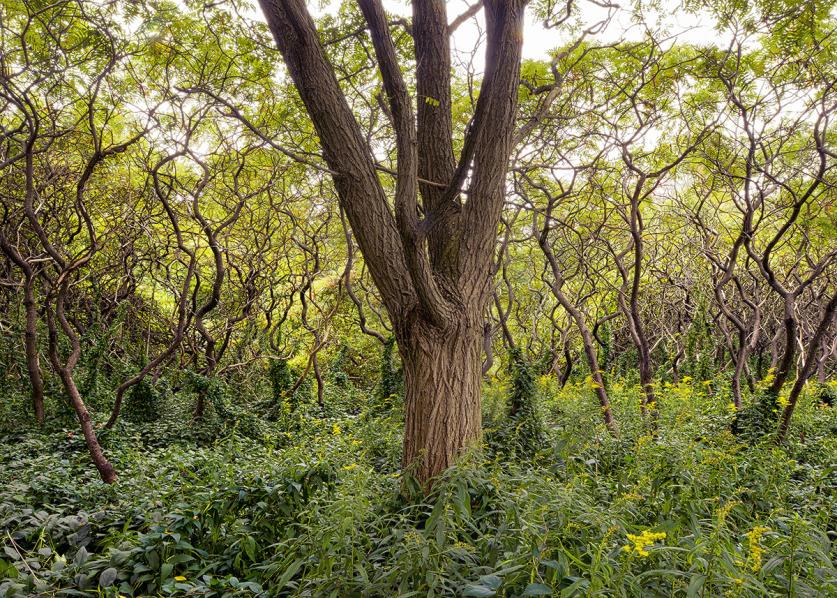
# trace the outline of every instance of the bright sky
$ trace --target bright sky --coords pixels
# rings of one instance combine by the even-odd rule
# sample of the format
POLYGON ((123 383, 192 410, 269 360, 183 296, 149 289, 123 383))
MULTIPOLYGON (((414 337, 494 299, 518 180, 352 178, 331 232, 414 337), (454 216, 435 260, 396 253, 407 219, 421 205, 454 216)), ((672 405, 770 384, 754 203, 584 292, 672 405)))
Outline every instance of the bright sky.
MULTIPOLYGON (((676 36, 677 40, 686 43, 724 43, 722 37, 714 27, 714 21, 706 14, 687 13, 679 0, 661 0, 662 11, 646 9, 645 15, 649 28, 676 36)), ((547 59, 549 51, 576 38, 577 31, 571 31, 567 25, 551 29, 546 29, 530 7, 527 11, 527 20, 524 35, 523 58, 534 59, 547 59)), ((639 40, 643 35, 644 27, 636 22, 631 0, 621 0, 619 8, 613 10, 613 16, 607 28, 593 37, 598 43, 611 43, 620 40, 639 40)), ((474 47, 484 31, 484 19, 481 10, 477 15, 461 25, 453 35, 452 46, 462 60, 469 60, 474 47)), ((606 19, 608 15, 608 9, 591 0, 576 0, 571 21, 578 25, 578 30, 588 28, 606 19)), ((407 0, 383 0, 384 7, 390 13, 405 16, 411 16, 411 2, 407 0)), ((448 18, 451 22, 477 0, 448 0, 448 18)), ((340 0, 325 0, 320 8, 316 2, 309 2, 309 8, 315 16, 335 12, 340 4, 340 0)), ((478 72, 482 70, 483 52, 477 52, 474 66, 478 72)))

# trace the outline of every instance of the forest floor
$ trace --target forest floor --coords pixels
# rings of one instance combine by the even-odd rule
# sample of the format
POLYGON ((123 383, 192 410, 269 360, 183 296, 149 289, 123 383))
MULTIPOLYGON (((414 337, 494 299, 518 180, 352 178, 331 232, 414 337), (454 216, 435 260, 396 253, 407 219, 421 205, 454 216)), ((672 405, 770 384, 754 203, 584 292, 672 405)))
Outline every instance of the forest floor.
POLYGON ((770 439, 732 434, 733 415, 715 382, 686 381, 660 388, 659 435, 650 435, 638 412, 635 387, 617 383, 610 388, 621 433, 611 438, 599 421, 591 392, 582 382, 558 390, 549 379, 538 379, 537 417, 529 423, 506 420, 502 415, 506 388, 488 387, 485 394, 486 447, 449 471, 425 498, 400 474, 400 417, 398 407, 368 406, 361 392, 339 393, 344 402, 323 415, 316 406, 265 418, 262 403, 214 410, 201 425, 189 421, 190 397, 170 397, 149 422, 123 421, 100 438, 120 477, 111 487, 100 482, 70 417, 50 420, 43 431, 20 423, 10 414, 25 407, 24 396, 5 402, 0 440, 0 596, 278 595, 309 596, 837 596, 837 458, 837 417, 833 408, 821 404, 815 385, 804 394, 789 440, 780 446, 770 439))

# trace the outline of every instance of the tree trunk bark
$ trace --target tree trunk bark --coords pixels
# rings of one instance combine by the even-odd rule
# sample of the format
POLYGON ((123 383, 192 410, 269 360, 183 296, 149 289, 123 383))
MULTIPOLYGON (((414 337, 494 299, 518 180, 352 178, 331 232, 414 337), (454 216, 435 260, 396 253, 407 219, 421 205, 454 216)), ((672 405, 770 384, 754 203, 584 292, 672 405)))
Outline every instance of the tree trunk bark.
POLYGON ((27 276, 24 287, 24 303, 26 318, 24 341, 27 366, 31 387, 31 396, 35 418, 38 425, 43 424, 45 416, 44 409, 44 390, 42 374, 40 366, 37 338, 37 314, 34 293, 34 277, 27 276))
POLYGON ((57 303, 54 314, 47 298, 46 320, 49 340, 49 356, 54 370, 59 374, 81 426, 84 438, 94 464, 104 482, 110 484, 116 482, 117 476, 113 467, 107 459, 98 441, 92 422, 90 414, 83 400, 73 377, 73 371, 80 357, 81 349, 78 334, 73 330, 64 313, 64 304, 68 288, 68 284, 65 280, 58 292, 57 303), (71 344, 71 352, 62 366, 59 355, 58 340, 58 325, 71 344))
POLYGON ((788 403, 783 411, 778 428, 778 440, 782 441, 786 437, 797 402, 804 386, 811 373, 820 346, 837 314, 837 293, 835 293, 827 305, 822 318, 817 328, 814 336, 810 342, 803 366, 797 373, 797 378, 788 397, 788 403))
POLYGON ((415 323, 404 333, 398 345, 404 367, 405 401, 405 429, 403 463, 419 480, 431 483, 433 478, 449 467, 464 450, 478 444, 481 436, 481 359, 483 330, 481 322, 468 322, 463 319, 444 329, 435 328, 421 321, 415 323))
POLYGON ((37 337, 37 309, 35 297, 35 271, 31 264, 23 257, 15 246, 11 245, 0 230, 0 248, 12 262, 22 270, 24 277, 23 285, 24 291, 24 303, 26 321, 24 335, 24 345, 27 364, 27 368, 31 386, 31 396, 35 418, 39 426, 44 420, 44 390, 42 372, 40 367, 37 337))
POLYGON ((785 297, 784 321, 785 339, 785 346, 781 361, 776 372, 774 382, 768 390, 768 395, 774 399, 778 397, 788 378, 793 365, 796 354, 796 349, 797 331, 798 327, 796 318, 794 314, 795 303, 793 298, 785 297))
POLYGON ((65 368, 59 368, 60 376, 79 420, 84 438, 93 462, 99 473, 102 480, 109 485, 117 481, 116 472, 106 457, 98 441, 90 415, 81 397, 71 373, 65 368))
POLYGON ((482 4, 486 25, 486 68, 472 119, 464 137, 459 160, 453 159, 451 134, 449 28, 442 0, 414 2, 414 42, 416 47, 418 122, 413 114, 411 91, 405 81, 381 0, 358 0, 367 24, 388 103, 397 154, 395 194, 389 198, 377 174, 374 156, 324 51, 316 25, 303 0, 259 0, 262 10, 292 79, 313 122, 340 202, 394 326, 405 369, 406 411, 404 461, 426 487, 463 450, 479 440, 481 365, 484 308, 489 298, 497 230, 505 197, 505 176, 514 139, 526 0, 485 0, 482 4), (468 202, 460 201, 464 186, 468 188, 468 202))

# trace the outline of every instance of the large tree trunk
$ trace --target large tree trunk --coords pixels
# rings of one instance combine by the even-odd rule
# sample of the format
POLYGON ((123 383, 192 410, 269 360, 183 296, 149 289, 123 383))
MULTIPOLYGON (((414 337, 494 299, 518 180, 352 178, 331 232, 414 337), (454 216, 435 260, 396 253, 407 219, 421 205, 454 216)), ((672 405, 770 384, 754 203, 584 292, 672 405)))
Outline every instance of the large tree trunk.
POLYGON ((399 55, 389 30, 389 20, 380 0, 358 0, 369 30, 386 97, 398 157, 392 205, 377 175, 374 157, 322 47, 315 24, 303 0, 260 0, 261 7, 290 74, 313 122, 340 201, 376 286, 394 325, 404 363, 407 400, 404 464, 415 466, 418 480, 428 488, 432 478, 450 464, 456 455, 479 438, 481 351, 484 309, 491 294, 492 264, 504 194, 508 158, 513 145, 526 0, 485 0, 482 4, 486 22, 486 67, 472 119, 465 134, 459 159, 454 159, 451 109, 449 31, 444 0, 414 0, 413 35, 417 66, 417 119, 414 115, 412 91, 403 78, 399 55), (467 202, 461 195, 467 186, 467 202))
POLYGON ((404 370, 405 398, 405 429, 403 463, 405 468, 413 467, 413 472, 419 480, 426 481, 443 471, 467 448, 479 443, 481 432, 481 382, 482 322, 469 323, 463 318, 450 327, 441 329, 428 325, 421 321, 414 323, 399 344, 404 370))

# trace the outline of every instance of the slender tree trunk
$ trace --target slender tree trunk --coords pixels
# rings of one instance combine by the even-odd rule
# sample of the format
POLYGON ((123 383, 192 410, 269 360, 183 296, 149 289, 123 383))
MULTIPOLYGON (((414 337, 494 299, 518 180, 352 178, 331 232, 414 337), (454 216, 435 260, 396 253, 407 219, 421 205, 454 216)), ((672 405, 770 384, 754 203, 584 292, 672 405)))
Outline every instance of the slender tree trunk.
MULTIPOLYGON (((763 379, 765 374, 764 367, 765 359, 764 361, 765 347, 763 343, 760 347, 757 357, 756 374, 759 379, 763 379)), ((751 386, 750 391, 753 392, 754 388, 754 384, 750 382, 751 386)))
POLYGON ((784 326, 785 332, 785 346, 783 355, 774 379, 773 383, 768 390, 768 395, 774 398, 778 396, 787 380, 794 361, 796 351, 797 329, 798 327, 796 318, 794 314, 795 301, 791 298, 785 297, 785 304, 784 326))
POLYGON ((49 335, 49 355, 54 370, 58 372, 81 426, 84 438, 93 462, 104 482, 110 484, 116 482, 117 478, 116 472, 106 457, 98 441, 92 422, 90 414, 83 400, 73 377, 73 371, 79 359, 81 350, 78 335, 72 328, 64 314, 64 303, 67 290, 66 281, 58 291, 57 304, 54 314, 48 303, 46 313, 46 319, 49 335), (58 339, 58 324, 70 342, 72 349, 70 354, 63 365, 59 356, 58 339))
MULTIPOLYGON (((575 323, 581 335, 586 358, 591 371, 591 378, 594 384, 594 389, 599 402, 605 424, 612 433, 617 433, 617 426, 613 416, 608 395, 606 389, 602 370, 599 364, 592 334, 588 326, 584 315, 569 299, 561 289, 563 278, 560 267, 547 238, 551 214, 548 210, 543 229, 538 236, 538 242, 549 263, 554 279, 550 286, 553 295, 575 323)), ((567 376, 562 378, 562 388, 569 377, 571 364, 568 358, 567 376)), ((550 201, 550 209, 554 202, 550 201)))
MULTIPOLYGON (((594 384, 594 388, 602 413, 605 424, 611 432, 617 432, 617 426, 613 416, 608 395, 606 389, 602 370, 599 364, 592 334, 586 323, 584 315, 572 305, 566 296, 553 284, 553 293, 560 303, 573 319, 580 332, 586 358, 591 371, 591 379, 594 384)), ((568 358, 567 374, 566 378, 562 377, 562 386, 567 382, 571 368, 571 363, 568 358)))
POLYGON ((106 457, 98 441, 90 415, 82 399, 71 373, 65 368, 59 368, 59 375, 67 391, 81 426, 84 438, 93 462, 104 482, 110 484, 116 482, 117 477, 115 470, 106 457))
POLYGON ((802 368, 798 371, 796 380, 788 397, 788 403, 783 412, 778 429, 778 440, 782 440, 786 437, 794 410, 802 390, 813 368, 819 348, 825 336, 837 313, 837 293, 835 293, 826 307, 823 316, 809 345, 802 368))
POLYGON ((24 340, 27 368, 31 386, 31 397, 35 418, 38 424, 43 424, 45 416, 44 409, 44 390, 42 374, 40 366, 37 336, 37 313, 34 292, 34 276, 27 276, 24 285, 24 303, 26 318, 24 340))
POLYGON ((741 383, 741 378, 746 357, 743 347, 739 352, 732 380, 732 387, 733 401, 736 409, 740 410, 743 406, 741 383))
POLYGON ((24 305, 26 321, 24 335, 24 345, 28 372, 31 388, 31 397, 35 418, 38 424, 42 424, 44 420, 44 392, 42 372, 40 366, 37 337, 37 310, 35 298, 35 271, 31 264, 23 257, 15 246, 11 245, 0 230, 0 247, 10 260, 22 270, 24 277, 24 305))
POLYGON ((564 388, 568 381, 572 373, 574 363, 574 359, 568 342, 566 340, 563 348, 563 352, 565 360, 565 367, 562 372, 560 383, 561 388, 564 388))
POLYGON ((816 372, 818 382, 822 384, 826 382, 827 378, 827 371, 826 364, 837 348, 837 336, 834 336, 831 341, 831 345, 825 343, 817 359, 816 372))
POLYGON ((595 393, 598 398, 604 421, 609 430, 614 433, 618 430, 612 412, 603 377, 589 332, 586 327, 581 330, 584 349, 588 363, 591 369, 591 378, 594 384, 595 393))
POLYGON ((779 338, 781 334, 781 330, 777 330, 776 334, 772 338, 769 345, 770 351, 770 363, 769 370, 773 370, 775 371, 778 366, 779 360, 779 347, 778 349, 779 338))
POLYGON ((481 370, 483 375, 487 375, 493 365, 494 361, 492 338, 493 326, 489 321, 484 324, 483 335, 483 351, 485 355, 481 370))
POLYGON ((639 352, 639 371, 640 381, 644 395, 644 405, 656 420, 657 407, 654 386, 653 371, 651 365, 650 354, 646 348, 641 346, 639 352))

